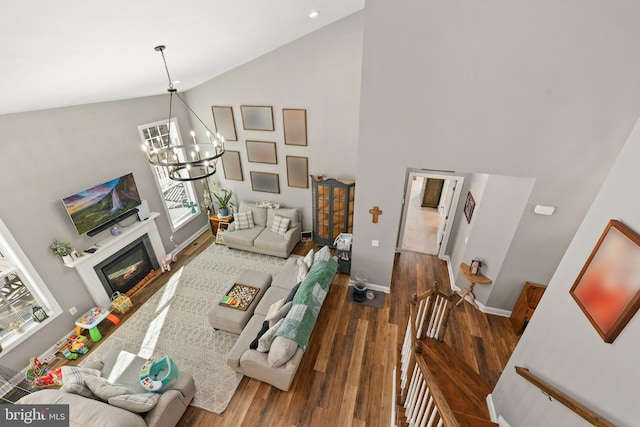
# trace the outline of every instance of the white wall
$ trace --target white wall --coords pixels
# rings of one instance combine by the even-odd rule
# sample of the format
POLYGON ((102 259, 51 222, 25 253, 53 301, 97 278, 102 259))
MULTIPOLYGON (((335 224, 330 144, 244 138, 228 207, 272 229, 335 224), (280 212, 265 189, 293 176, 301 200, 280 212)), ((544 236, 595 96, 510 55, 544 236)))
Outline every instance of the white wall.
POLYGON ((283 203, 286 207, 296 207, 302 209, 304 229, 311 230, 311 182, 308 189, 288 187, 285 156, 292 155, 309 157, 309 174, 319 174, 337 178, 353 179, 355 175, 356 149, 358 126, 363 25, 364 15, 358 12, 213 79, 189 91, 188 99, 191 106, 210 128, 214 129, 211 105, 233 106, 238 142, 225 142, 226 149, 240 151, 244 182, 225 180, 222 173, 217 176, 223 187, 234 191, 236 200, 270 200, 283 203), (284 145, 282 122, 282 108, 301 108, 307 110, 308 147, 284 145), (240 105, 267 105, 273 107, 275 132, 243 130, 240 105), (272 165, 247 162, 246 139, 276 142, 278 165, 272 165), (280 194, 252 191, 249 171, 279 173, 280 194))
POLYGON ((637 313, 612 344, 605 344, 570 295, 569 291, 610 219, 618 219, 640 234, 640 202, 633 195, 637 193, 637 183, 640 177, 637 161, 640 156, 640 125, 639 121, 573 239, 548 286, 543 298, 506 367, 493 393, 493 400, 498 411, 513 426, 535 426, 546 425, 577 426, 586 424, 556 402, 550 402, 537 389, 515 374, 514 366, 523 366, 615 424, 621 426, 636 426, 640 417, 640 406, 637 399, 640 374, 638 366, 640 318, 637 313))
POLYGON ((365 11, 365 24, 355 220, 352 271, 366 271, 373 283, 386 286, 390 284, 404 178, 406 168, 423 168, 528 177, 537 180, 526 206, 541 204, 557 206, 556 215, 541 218, 526 208, 501 269, 493 280, 515 285, 505 290, 498 308, 511 309, 525 280, 547 284, 640 112, 640 56, 636 55, 640 33, 635 17, 640 16, 640 2, 613 2, 585 3, 579 0, 523 2, 486 1, 481 3, 460 0, 429 2, 368 0, 365 11), (368 210, 376 204, 385 212, 374 225, 368 210), (373 239, 381 241, 379 248, 370 245, 373 239))

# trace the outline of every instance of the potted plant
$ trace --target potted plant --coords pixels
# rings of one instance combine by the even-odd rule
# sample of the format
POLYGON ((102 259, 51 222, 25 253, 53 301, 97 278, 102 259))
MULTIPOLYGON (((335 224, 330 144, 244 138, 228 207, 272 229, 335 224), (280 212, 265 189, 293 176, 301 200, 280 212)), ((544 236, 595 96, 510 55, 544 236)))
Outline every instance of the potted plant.
POLYGON ((221 217, 225 217, 229 216, 229 211, 228 207, 232 194, 232 190, 221 189, 223 195, 219 195, 214 192, 213 195, 217 200, 219 205, 218 216, 221 217))
POLYGON ((73 250, 70 243, 62 241, 54 240, 54 242, 50 245, 50 249, 55 256, 60 256, 65 264, 67 264, 73 261, 73 259, 70 254, 73 250))

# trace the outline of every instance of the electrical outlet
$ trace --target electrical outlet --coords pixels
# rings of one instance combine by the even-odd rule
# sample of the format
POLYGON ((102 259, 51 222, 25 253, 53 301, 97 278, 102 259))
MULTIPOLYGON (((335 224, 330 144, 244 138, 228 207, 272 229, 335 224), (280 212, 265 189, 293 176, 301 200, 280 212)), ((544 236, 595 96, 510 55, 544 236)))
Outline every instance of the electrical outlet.
POLYGON ((173 243, 175 243, 175 239, 173 235, 170 236, 170 241, 173 243))
POLYGON ((379 247, 379 241, 377 240, 372 240, 371 245, 374 247, 379 247))
POLYGON ((75 306, 74 306, 69 309, 69 311, 70 315, 74 315, 77 314, 77 310, 75 306))

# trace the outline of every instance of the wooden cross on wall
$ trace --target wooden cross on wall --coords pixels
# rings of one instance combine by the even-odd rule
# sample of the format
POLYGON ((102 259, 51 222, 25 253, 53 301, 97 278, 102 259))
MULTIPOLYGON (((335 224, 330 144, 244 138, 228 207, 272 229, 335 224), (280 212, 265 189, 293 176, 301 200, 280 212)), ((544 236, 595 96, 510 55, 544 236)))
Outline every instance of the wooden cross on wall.
POLYGON ((382 211, 381 211, 377 205, 368 211, 372 216, 372 223, 377 223, 378 221, 378 216, 382 214, 384 212, 382 211))

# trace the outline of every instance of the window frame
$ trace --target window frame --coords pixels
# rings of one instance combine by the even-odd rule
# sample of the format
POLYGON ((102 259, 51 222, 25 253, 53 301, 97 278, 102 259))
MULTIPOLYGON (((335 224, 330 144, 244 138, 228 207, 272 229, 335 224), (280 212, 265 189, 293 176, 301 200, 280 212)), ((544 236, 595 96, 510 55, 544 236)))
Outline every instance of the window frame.
MULTIPOLYGON (((162 174, 163 167, 149 164, 166 214, 169 220, 172 232, 174 232, 185 226, 201 214, 201 209, 197 194, 193 182, 187 181, 171 181, 173 184, 163 189, 163 183, 160 178, 162 174), (182 184, 187 194, 188 200, 195 203, 195 213, 189 214, 176 219, 172 215, 169 207, 165 198, 165 192, 169 191, 173 188, 177 187, 182 184)), ((175 145, 182 145, 181 132, 176 118, 172 117, 170 120, 170 136, 175 145)), ((138 126, 138 130, 142 144, 148 144, 144 134, 144 130, 163 125, 167 125, 167 120, 163 120, 145 124, 138 126)), ((163 174, 167 174, 166 170, 163 174)))
POLYGON ((0 358, 27 340, 36 333, 48 325, 51 321, 63 313, 62 309, 54 296, 50 291, 35 268, 30 261, 1 218, 0 219, 0 250, 9 261, 24 284, 37 301, 47 313, 48 319, 42 322, 30 321, 25 323, 22 327, 22 333, 14 333, 1 340, 3 350, 0 354, 0 358))

